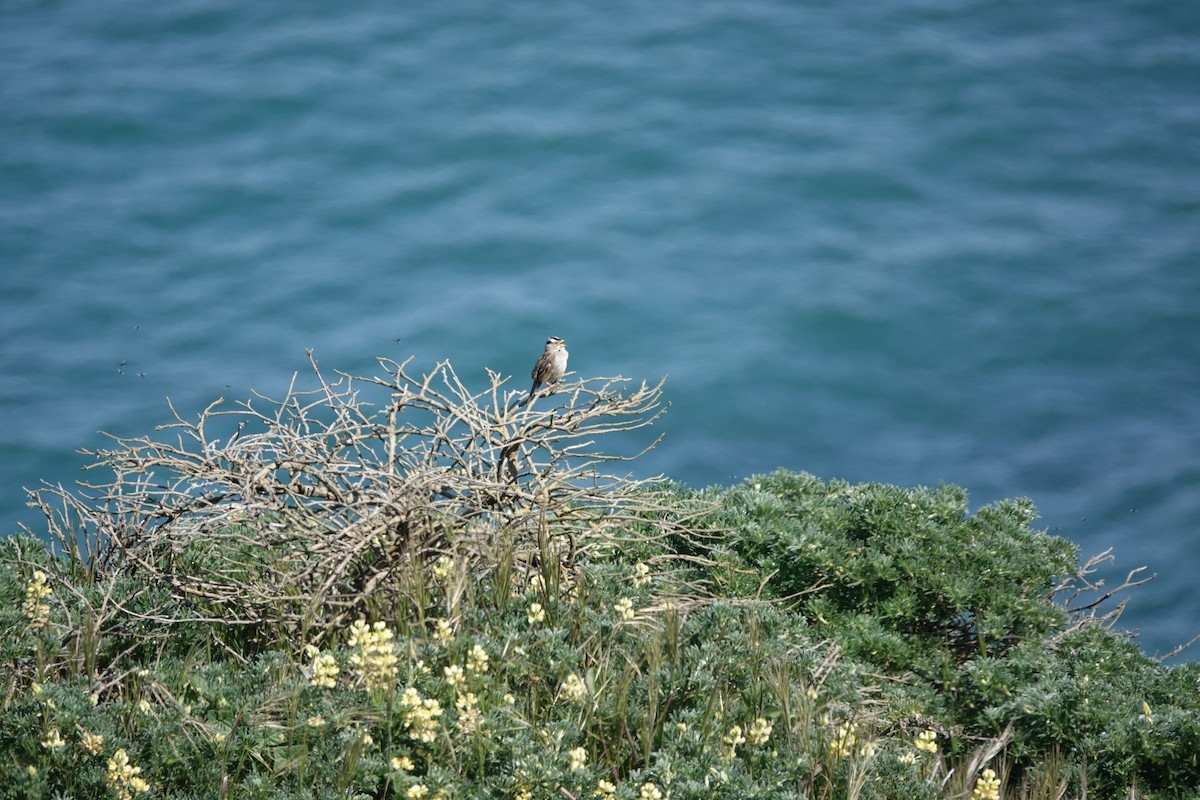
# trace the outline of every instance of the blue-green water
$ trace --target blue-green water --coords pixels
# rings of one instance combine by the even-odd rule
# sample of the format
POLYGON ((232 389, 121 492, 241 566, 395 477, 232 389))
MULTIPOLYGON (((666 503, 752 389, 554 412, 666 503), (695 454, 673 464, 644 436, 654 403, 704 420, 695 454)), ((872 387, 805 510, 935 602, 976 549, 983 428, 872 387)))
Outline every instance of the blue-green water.
POLYGON ((638 468, 702 487, 782 466, 854 481, 965 485, 975 506, 1013 495, 1033 497, 1047 527, 1077 541, 1085 554, 1116 548, 1115 578, 1144 563, 1160 578, 1136 593, 1123 622, 1156 654, 1200 634, 1200 595, 1193 588, 1200 532, 1200 14, 1180 2, 713 2, 332 4, 309 2, 10 2, 0 5, 0 530, 35 523, 20 486, 78 479, 82 448, 102 444, 98 429, 136 436, 167 420, 166 395, 188 413, 216 398, 281 393, 311 346, 324 367, 370 371, 375 355, 450 358, 463 376, 483 386, 485 366, 525 378, 547 334, 565 337, 578 375, 669 376, 666 439, 638 468))

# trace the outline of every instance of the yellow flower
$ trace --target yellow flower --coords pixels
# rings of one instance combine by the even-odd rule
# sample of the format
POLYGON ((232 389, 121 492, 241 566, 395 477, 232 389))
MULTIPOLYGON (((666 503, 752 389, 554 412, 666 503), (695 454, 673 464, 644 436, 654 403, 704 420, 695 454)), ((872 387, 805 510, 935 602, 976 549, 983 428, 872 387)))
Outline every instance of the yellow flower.
POLYGON ((663 795, 660 789, 652 782, 645 782, 640 788, 638 800, 662 800, 663 795))
POLYGON ((104 736, 92 733, 79 729, 81 734, 80 741, 80 745, 85 751, 94 756, 100 754, 103 748, 104 736))
POLYGON ((455 705, 458 716, 458 727, 464 733, 476 733, 482 728, 482 714, 479 707, 477 696, 472 692, 467 692, 456 696, 455 705))
POLYGON ((746 742, 746 739, 740 726, 734 725, 722 739, 723 744, 726 746, 725 756, 726 760, 730 760, 734 758, 737 746, 746 742))
POLYGON ((635 587, 639 587, 649 583, 651 580, 650 569, 644 562, 638 562, 635 566, 635 574, 632 582, 635 587))
POLYGON ((450 642, 454 636, 454 629, 452 624, 446 619, 440 619, 436 622, 433 637, 435 642, 443 644, 450 642))
POLYGON ((462 667, 455 665, 450 665, 443 668, 443 675, 447 683, 452 688, 456 690, 465 684, 465 675, 462 667))
POLYGON ((122 748, 117 750, 107 763, 106 782, 115 792, 119 800, 131 800, 134 793, 143 793, 149 791, 149 784, 139 776, 142 768, 130 765, 126 751, 122 748))
POLYGON ((625 621, 631 621, 636 617, 631 598, 623 598, 613 606, 613 610, 617 612, 618 616, 625 621))
POLYGON ((916 754, 912 751, 908 751, 897 757, 897 759, 900 763, 908 765, 914 765, 917 760, 916 754))
POLYGON ((429 795, 429 789, 423 784, 416 784, 410 787, 409 787, 406 793, 407 800, 421 800, 429 795))
POLYGON ((844 723, 837 728, 833 739, 830 744, 830 748, 834 755, 839 758, 847 758, 854 753, 857 748, 857 736, 853 725, 848 723, 844 723))
POLYGON ((44 627, 48 621, 50 612, 50 607, 46 600, 53 592, 47 585, 47 576, 42 570, 36 570, 27 585, 25 597, 22 607, 23 613, 30 621, 30 627, 35 630, 44 627))
POLYGON ((437 700, 430 698, 422 698, 415 688, 409 687, 401 696, 400 703, 404 710, 403 718, 410 736, 417 741, 428 743, 435 741, 437 737, 437 719, 442 715, 443 711, 437 700))
POLYGON ((394 641, 394 635, 381 620, 370 627, 365 621, 360 619, 351 624, 348 646, 356 650, 349 658, 349 662, 368 691, 391 689, 398 674, 398 658, 394 641))
POLYGON ((140 772, 139 768, 129 766, 129 762, 127 752, 122 748, 117 750, 112 758, 108 760, 107 765, 108 773, 116 775, 136 774, 140 772))
POLYGON ((481 674, 488 671, 489 663, 489 658, 488 654, 484 648, 476 644, 468 654, 467 665, 467 670, 477 674, 481 674))
POLYGON ((598 781, 596 790, 593 792, 593 796, 606 800, 613 800, 616 792, 616 785, 607 780, 602 779, 598 781))
POLYGON ((972 793, 972 800, 999 800, 1000 794, 999 795, 1000 782, 996 776, 995 771, 989 768, 983 770, 972 793))
POLYGON ((537 602, 534 602, 529 605, 527 616, 528 622, 531 624, 538 624, 544 622, 545 618, 545 610, 541 604, 537 602))
POLYGON ((51 750, 61 749, 67 743, 63 740, 57 727, 51 727, 48 731, 46 737, 41 743, 44 748, 51 750))
POLYGON ((454 559, 447 555, 441 555, 435 562, 431 570, 434 578, 442 583, 450 574, 454 566, 454 559))
POLYGON ((580 703, 587 697, 588 691, 585 683, 577 674, 573 673, 566 678, 559 693, 563 695, 573 702, 580 703))
POLYGON ((309 727, 313 727, 315 728, 324 726, 326 722, 322 716, 314 715, 307 718, 306 723, 309 727))
POLYGON ((746 732, 746 738, 749 744, 753 746, 762 746, 769 740, 772 730, 772 726, 770 722, 764 718, 758 717, 746 732))
POLYGON ((415 767, 415 765, 411 758, 407 756, 400 757, 393 757, 390 761, 390 768, 396 771, 411 772, 415 767))
POLYGON ((577 747, 568 752, 569 764, 569 770, 573 771, 584 770, 587 760, 587 752, 585 748, 581 747, 577 747))
POLYGON ((313 654, 312 671, 312 677, 309 685, 325 688, 333 688, 336 684, 336 677, 340 671, 335 658, 331 653, 322 653, 318 651, 313 654))
POLYGON ((932 730, 925 730, 917 735, 914 747, 919 750, 931 753, 935 753, 938 749, 937 742, 937 734, 932 730))

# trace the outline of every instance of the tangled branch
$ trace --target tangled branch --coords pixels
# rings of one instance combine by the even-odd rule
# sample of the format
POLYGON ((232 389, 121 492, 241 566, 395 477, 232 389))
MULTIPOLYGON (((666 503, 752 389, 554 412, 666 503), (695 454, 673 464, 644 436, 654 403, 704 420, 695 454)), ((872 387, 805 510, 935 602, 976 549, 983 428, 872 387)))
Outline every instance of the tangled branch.
POLYGON ((665 412, 661 384, 632 386, 625 378, 592 378, 563 384, 555 395, 524 406, 499 374, 488 370, 489 387, 472 392, 445 360, 424 375, 410 373, 410 361, 379 360, 382 376, 358 377, 339 372, 328 379, 308 352, 315 388, 300 389, 297 377, 281 399, 256 396, 229 408, 219 399, 190 421, 171 406, 174 422, 161 427, 170 437, 114 438, 114 446, 88 453, 114 476, 79 493, 51 485, 30 494, 50 522, 50 537, 74 566, 100 576, 129 571, 168 589, 174 604, 154 617, 166 622, 220 619, 229 624, 283 623, 322 630, 367 611, 398 613, 421 605, 421 563, 442 553, 483 566, 505 563, 529 570, 568 567, 603 543, 623 537, 674 535, 686 524, 653 487, 658 482, 612 473, 612 465, 633 460, 658 444, 624 457, 600 449, 599 437, 647 428, 665 412))
POLYGON ((1113 562, 1112 548, 1092 556, 1073 574, 1064 577, 1051 589, 1050 597, 1062 603, 1069 616, 1070 623, 1050 640, 1053 645, 1069 633, 1095 626, 1112 629, 1124 611, 1129 598, 1125 597, 1110 608, 1101 608, 1105 603, 1122 593, 1153 580, 1155 576, 1140 577, 1147 568, 1141 567, 1130 570, 1121 584, 1112 588, 1106 588, 1105 581, 1093 577, 1103 565, 1113 562))

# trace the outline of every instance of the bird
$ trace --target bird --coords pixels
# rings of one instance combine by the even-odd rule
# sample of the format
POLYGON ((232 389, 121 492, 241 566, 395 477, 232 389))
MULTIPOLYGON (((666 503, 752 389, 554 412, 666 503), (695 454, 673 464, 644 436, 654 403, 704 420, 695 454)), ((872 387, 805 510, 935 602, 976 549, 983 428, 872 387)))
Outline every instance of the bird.
POLYGON ((540 386, 547 385, 556 385, 565 372, 569 355, 564 341, 556 336, 550 336, 546 342, 544 351, 538 359, 532 371, 531 376, 533 381, 528 400, 532 400, 540 386))

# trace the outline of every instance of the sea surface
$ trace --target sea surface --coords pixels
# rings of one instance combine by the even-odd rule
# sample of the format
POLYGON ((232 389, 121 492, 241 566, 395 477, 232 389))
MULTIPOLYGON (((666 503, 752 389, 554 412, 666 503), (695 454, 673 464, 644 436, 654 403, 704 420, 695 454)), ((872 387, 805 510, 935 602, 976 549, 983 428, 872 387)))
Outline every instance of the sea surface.
POLYGON ((966 487, 974 508, 1008 497, 1032 497, 1046 529, 1074 540, 1085 556, 1114 548, 1109 582, 1144 564, 1158 579, 1134 592, 1121 623, 1157 656, 1200 634, 1200 13, 1177 0, 799 2, 795 0, 446 3, 7 0, 0 5, 0 535, 39 525, 21 487, 77 480, 102 434, 145 435, 170 419, 166 397, 187 417, 216 399, 282 394, 312 348, 323 369, 374 372, 376 357, 413 357, 417 368, 449 358, 465 381, 482 389, 490 367, 522 386, 548 334, 567 339, 576 376, 667 377, 663 442, 632 468, 703 488, 784 467, 830 479, 966 487))

